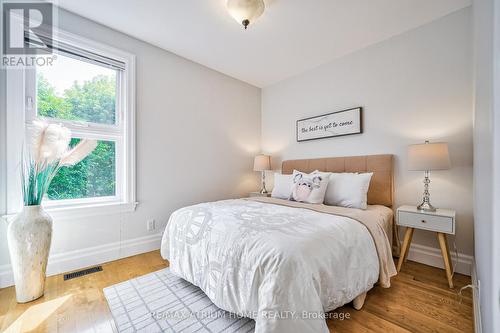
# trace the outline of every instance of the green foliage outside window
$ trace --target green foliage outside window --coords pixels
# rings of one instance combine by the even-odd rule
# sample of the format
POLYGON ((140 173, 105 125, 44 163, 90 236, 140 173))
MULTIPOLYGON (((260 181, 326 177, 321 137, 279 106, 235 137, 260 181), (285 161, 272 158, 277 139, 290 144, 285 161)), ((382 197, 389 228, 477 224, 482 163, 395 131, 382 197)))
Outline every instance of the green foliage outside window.
MULTIPOLYGON (((57 96, 55 88, 38 72, 37 79, 37 102, 38 114, 42 116, 67 120, 78 120, 106 124, 115 124, 115 80, 111 77, 100 75, 80 85, 76 81, 70 88, 65 90, 62 96, 57 96)), ((54 200, 71 199, 110 196, 115 195, 116 184, 115 177, 115 141, 99 141, 96 149, 82 161, 71 167, 62 167, 54 178, 47 192, 49 199, 54 200)), ((70 146, 78 144, 79 138, 72 138, 70 146)))
POLYGON ((62 96, 57 96, 55 89, 41 73, 37 73, 37 102, 38 114, 42 116, 67 120, 74 120, 104 124, 115 124, 115 119, 116 83, 113 77, 103 75, 99 75, 90 80, 80 85, 76 80, 70 88, 65 90, 62 96))

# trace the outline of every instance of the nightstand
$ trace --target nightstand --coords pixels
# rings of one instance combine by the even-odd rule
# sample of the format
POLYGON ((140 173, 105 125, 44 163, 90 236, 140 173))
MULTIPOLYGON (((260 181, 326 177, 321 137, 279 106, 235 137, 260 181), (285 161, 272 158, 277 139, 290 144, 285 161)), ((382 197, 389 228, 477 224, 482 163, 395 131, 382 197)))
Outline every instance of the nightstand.
POLYGON ((252 192, 250 192, 249 195, 249 197, 271 197, 271 193, 270 192, 268 193, 252 192))
POLYGON ((397 209, 397 225, 407 227, 398 263, 397 271, 399 272, 404 262, 406 261, 412 239, 414 229, 418 229, 436 232, 438 240, 440 246, 449 287, 453 289, 452 268, 447 239, 447 234, 455 235, 455 211, 444 209, 437 209, 436 212, 426 212, 420 211, 414 206, 402 206, 397 209))

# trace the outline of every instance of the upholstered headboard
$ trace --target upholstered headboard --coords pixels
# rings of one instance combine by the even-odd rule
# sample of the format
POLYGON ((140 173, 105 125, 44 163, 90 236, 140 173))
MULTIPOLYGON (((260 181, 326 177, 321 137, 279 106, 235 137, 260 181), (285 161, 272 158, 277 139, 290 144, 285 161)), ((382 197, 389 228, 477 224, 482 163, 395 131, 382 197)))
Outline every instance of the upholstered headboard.
POLYGON ((392 207, 393 203, 393 155, 388 154, 384 155, 372 155, 362 156, 340 157, 293 160, 287 160, 282 162, 282 174, 291 174, 294 169, 305 172, 310 172, 317 170, 327 172, 373 172, 368 193, 368 204, 377 204, 392 207))

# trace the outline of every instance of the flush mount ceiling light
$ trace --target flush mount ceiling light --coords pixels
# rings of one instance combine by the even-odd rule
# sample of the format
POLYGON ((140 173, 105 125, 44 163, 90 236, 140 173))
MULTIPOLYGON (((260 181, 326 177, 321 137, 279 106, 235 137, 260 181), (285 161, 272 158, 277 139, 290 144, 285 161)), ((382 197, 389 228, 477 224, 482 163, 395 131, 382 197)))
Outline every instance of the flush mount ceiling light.
POLYGON ((265 5, 263 0, 227 0, 226 5, 229 12, 234 19, 241 24, 247 29, 248 25, 256 20, 264 11, 265 5))

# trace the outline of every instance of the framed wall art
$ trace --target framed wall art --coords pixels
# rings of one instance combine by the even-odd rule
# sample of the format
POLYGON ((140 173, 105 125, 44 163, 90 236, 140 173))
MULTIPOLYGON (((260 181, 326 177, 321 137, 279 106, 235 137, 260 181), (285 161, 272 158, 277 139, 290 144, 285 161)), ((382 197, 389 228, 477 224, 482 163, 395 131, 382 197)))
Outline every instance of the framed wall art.
POLYGON ((342 136, 362 133, 362 108, 360 107, 348 109, 334 112, 318 116, 297 120, 296 125, 296 134, 297 142, 342 136))

